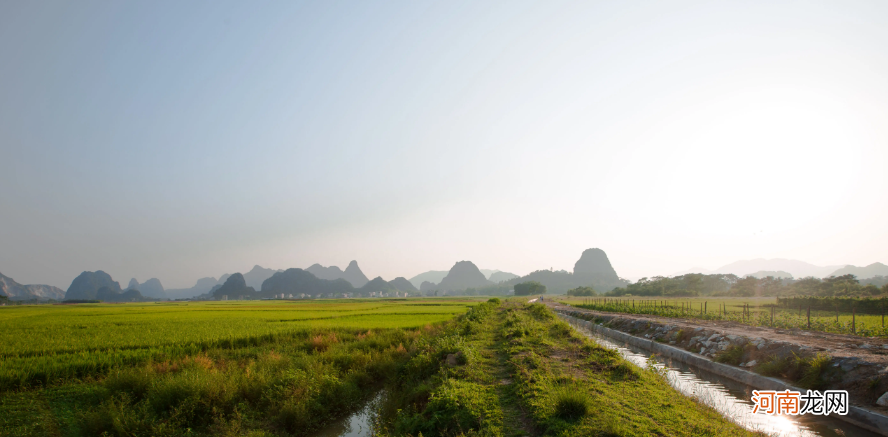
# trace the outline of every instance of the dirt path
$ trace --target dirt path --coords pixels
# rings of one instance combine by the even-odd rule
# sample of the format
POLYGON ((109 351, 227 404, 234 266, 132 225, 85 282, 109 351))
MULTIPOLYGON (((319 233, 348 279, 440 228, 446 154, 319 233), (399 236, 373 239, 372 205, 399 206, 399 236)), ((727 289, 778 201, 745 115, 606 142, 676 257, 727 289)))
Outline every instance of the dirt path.
MULTIPOLYGON (((494 352, 490 363, 490 372, 496 376, 497 383, 496 390, 504 420, 504 437, 523 437, 539 435, 534 428, 533 423, 521 406, 516 389, 516 385, 509 372, 509 355, 505 351, 505 340, 493 333, 488 340, 489 350, 494 352)), ((497 325, 502 324, 503 311, 499 310, 496 315, 497 325)))
POLYGON ((712 321, 693 319, 672 318, 648 315, 602 312, 578 308, 547 300, 542 302, 554 309, 568 309, 593 315, 612 316, 618 316, 629 319, 643 320, 691 328, 702 327, 723 332, 729 334, 754 338, 764 338, 774 341, 781 341, 810 347, 816 351, 824 351, 835 357, 855 357, 867 362, 888 366, 888 339, 874 338, 809 331, 791 330, 785 330, 762 327, 755 327, 727 321, 712 321))

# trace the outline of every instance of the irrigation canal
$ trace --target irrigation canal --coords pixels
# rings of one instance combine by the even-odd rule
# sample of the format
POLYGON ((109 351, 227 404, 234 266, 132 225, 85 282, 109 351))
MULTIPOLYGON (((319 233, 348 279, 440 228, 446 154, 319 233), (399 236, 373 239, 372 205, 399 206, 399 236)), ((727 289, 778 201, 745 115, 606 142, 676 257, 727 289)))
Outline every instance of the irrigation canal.
POLYGON ((752 413, 751 392, 754 388, 728 378, 700 369, 696 369, 680 362, 652 363, 644 350, 628 345, 620 345, 611 340, 572 322, 572 318, 559 313, 559 317, 569 322, 575 329, 603 346, 615 349, 627 360, 642 368, 646 368, 651 364, 664 371, 666 378, 671 385, 684 395, 698 399, 703 403, 712 407, 734 422, 750 430, 763 432, 769 435, 784 437, 843 436, 868 437, 880 435, 837 419, 826 416, 773 416, 752 413))

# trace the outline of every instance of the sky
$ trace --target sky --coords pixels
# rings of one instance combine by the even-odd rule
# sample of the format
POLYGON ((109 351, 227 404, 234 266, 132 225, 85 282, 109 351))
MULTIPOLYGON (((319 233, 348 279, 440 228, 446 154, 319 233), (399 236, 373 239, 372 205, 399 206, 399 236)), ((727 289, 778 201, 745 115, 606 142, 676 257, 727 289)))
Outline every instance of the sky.
POLYGON ((323 264, 344 267, 354 258, 369 277, 410 277, 427 270, 446 270, 459 260, 519 274, 549 268, 570 270, 585 248, 605 249, 619 276, 632 279, 753 258, 792 258, 820 265, 888 263, 888 1, 592 2, 500 2, 92 1, 49 1, 0 3, 0 272, 18 281, 67 287, 81 271, 105 270, 121 283, 158 277, 167 289, 190 287, 201 277, 248 271, 255 264, 277 269, 323 264))

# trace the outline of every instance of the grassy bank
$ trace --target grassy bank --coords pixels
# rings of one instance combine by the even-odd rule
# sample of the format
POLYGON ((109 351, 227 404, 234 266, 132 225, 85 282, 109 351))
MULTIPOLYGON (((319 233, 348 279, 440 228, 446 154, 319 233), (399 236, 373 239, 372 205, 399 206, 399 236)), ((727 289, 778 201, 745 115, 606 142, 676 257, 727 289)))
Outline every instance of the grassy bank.
POLYGON ((888 329, 882 315, 864 314, 839 311, 811 309, 810 314, 806 306, 778 307, 776 298, 752 298, 748 299, 726 298, 702 298, 662 299, 623 297, 619 298, 590 297, 588 298, 557 298, 560 302, 580 308, 598 311, 632 314, 645 314, 666 317, 729 321, 746 325, 784 329, 794 329, 856 335, 864 337, 879 337, 888 338, 888 329))
POLYGON ((382 435, 442 436, 469 435, 509 436, 532 435, 575 435, 628 436, 666 435, 675 436, 754 435, 729 422, 716 412, 679 394, 656 372, 641 370, 622 359, 617 352, 599 346, 576 333, 543 305, 493 301, 475 308, 466 316, 451 324, 437 337, 416 342, 416 355, 409 360, 399 377, 379 422, 379 430, 382 435))

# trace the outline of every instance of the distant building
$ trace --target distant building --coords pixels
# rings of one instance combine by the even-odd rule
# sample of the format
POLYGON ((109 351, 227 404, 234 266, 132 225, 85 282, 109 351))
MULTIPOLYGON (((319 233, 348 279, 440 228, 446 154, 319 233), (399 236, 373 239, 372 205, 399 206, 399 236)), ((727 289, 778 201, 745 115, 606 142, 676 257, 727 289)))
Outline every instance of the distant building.
POLYGON ((228 296, 226 295, 222 295, 221 298, 221 300, 226 301, 228 300, 228 296))

